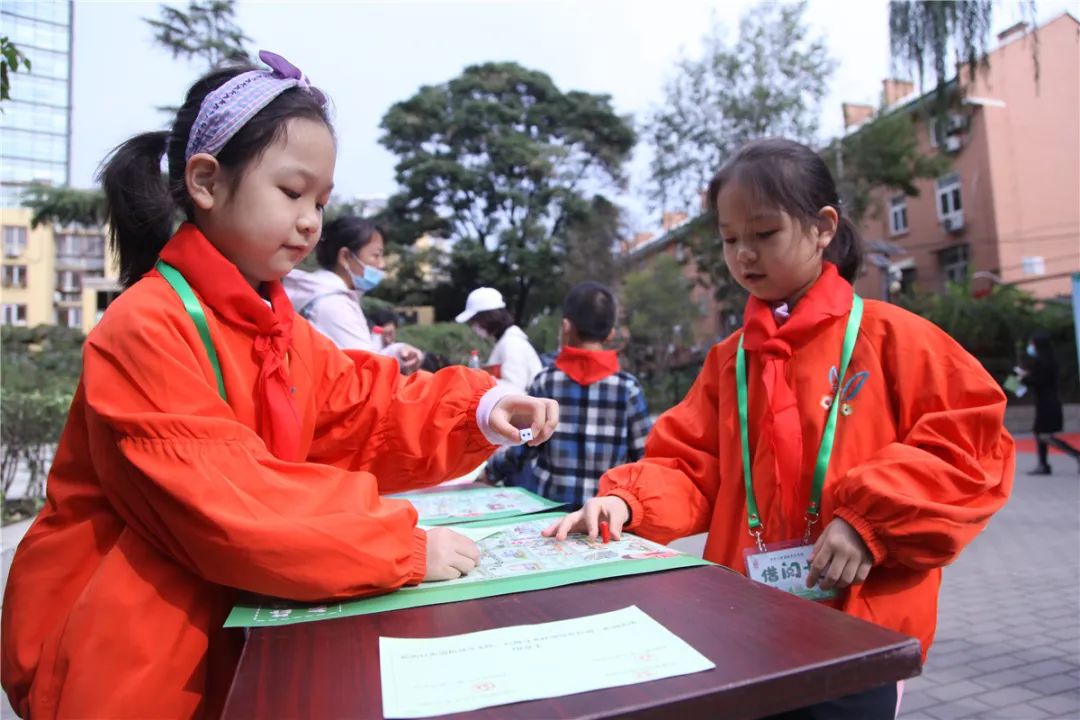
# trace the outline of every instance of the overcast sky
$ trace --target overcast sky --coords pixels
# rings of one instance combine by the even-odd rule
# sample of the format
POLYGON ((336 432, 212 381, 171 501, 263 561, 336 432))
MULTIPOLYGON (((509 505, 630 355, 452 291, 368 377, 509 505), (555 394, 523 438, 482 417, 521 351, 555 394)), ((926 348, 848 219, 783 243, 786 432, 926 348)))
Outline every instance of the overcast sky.
MULTIPOLYGON (((681 54, 695 56, 714 17, 734 35, 741 13, 755 4, 744 0, 395 0, 391 2, 263 2, 239 2, 238 21, 257 49, 273 50, 291 60, 332 96, 340 147, 335 181, 342 197, 388 195, 394 192, 393 157, 378 144, 380 118, 393 103, 410 97, 421 85, 447 81, 471 63, 509 60, 548 73, 560 89, 610 94, 617 112, 641 118, 662 99, 662 84, 681 54)), ((110 149, 133 134, 162 126, 166 122, 156 106, 179 104, 188 85, 205 69, 199 63, 176 60, 152 42, 151 30, 141 18, 157 16, 158 2, 75 1, 73 162, 72 182, 90 187, 97 166, 110 149)), ((816 32, 823 34, 837 66, 821 108, 821 137, 836 135, 842 128, 841 101, 877 103, 883 78, 889 75, 887 4, 884 0, 811 0, 806 16, 816 32)), ((630 230, 650 230, 658 224, 643 201, 647 155, 639 149, 632 164, 630 192, 612 197, 627 209, 630 230)), ((1038 0, 1038 14, 1042 22, 1066 10, 1078 14, 1078 0, 1038 0)), ((1020 19, 1020 3, 1003 2, 995 10, 995 32, 1020 19)))

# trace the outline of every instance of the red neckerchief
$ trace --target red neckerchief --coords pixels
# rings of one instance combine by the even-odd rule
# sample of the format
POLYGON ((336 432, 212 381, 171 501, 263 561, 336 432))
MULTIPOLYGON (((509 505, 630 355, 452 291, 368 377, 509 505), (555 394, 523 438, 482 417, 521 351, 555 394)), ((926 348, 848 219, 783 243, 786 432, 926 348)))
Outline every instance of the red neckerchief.
POLYGON ((568 346, 564 346, 555 360, 555 366, 577 383, 586 387, 619 371, 619 362, 617 352, 612 350, 587 350, 568 346))
POLYGON ((179 271, 198 294, 202 302, 229 324, 255 333, 254 351, 260 365, 256 391, 256 403, 259 415, 258 432, 274 456, 286 460, 300 460, 300 442, 301 420, 293 404, 285 357, 291 343, 293 308, 279 279, 263 285, 272 306, 268 305, 243 277, 237 268, 218 251, 193 224, 184 223, 160 252, 160 258, 179 271))
POLYGON ((797 399, 786 378, 786 367, 794 347, 802 345, 818 332, 820 324, 832 318, 845 317, 850 311, 853 299, 853 287, 840 277, 834 265, 826 262, 819 278, 796 304, 788 320, 777 327, 773 307, 765 301, 751 296, 745 308, 743 344, 746 351, 759 353, 762 361, 762 378, 768 402, 768 410, 760 425, 759 442, 769 442, 774 454, 776 488, 789 534, 800 531, 805 508, 798 505, 802 488, 803 441, 797 399))

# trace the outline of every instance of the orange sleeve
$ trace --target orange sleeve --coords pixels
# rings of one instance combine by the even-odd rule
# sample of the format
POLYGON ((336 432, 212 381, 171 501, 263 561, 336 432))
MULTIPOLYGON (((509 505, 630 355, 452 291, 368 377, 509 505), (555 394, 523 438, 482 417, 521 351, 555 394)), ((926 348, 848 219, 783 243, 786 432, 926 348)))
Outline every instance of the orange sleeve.
POLYGON ((421 581, 426 567, 426 533, 416 528, 417 513, 408 502, 381 499, 373 476, 315 463, 282 461, 271 454, 253 430, 241 423, 207 380, 196 355, 202 347, 188 318, 179 309, 158 311, 150 306, 139 323, 107 323, 88 339, 83 353, 90 452, 94 470, 111 505, 130 528, 160 552, 202 578, 215 583, 285 598, 308 600, 363 595, 421 581))
POLYGON ((461 367, 448 367, 436 373, 418 372, 404 378, 395 359, 360 351, 341 352, 329 347, 325 398, 321 402, 314 440, 309 456, 312 461, 374 473, 382 493, 432 485, 465 474, 480 465, 495 449, 480 431, 476 416, 481 397, 496 384, 489 374, 461 367))
POLYGON ((1010 495, 1015 467, 1015 446, 1003 423, 1007 398, 981 365, 948 336, 925 320, 913 317, 908 321, 916 326, 892 331, 893 339, 880 342, 882 367, 890 382, 902 440, 891 443, 851 469, 834 485, 835 514, 853 525, 874 555, 875 564, 901 565, 916 569, 938 568, 953 561, 966 544, 982 530, 992 514, 1002 507, 1010 495), (919 337, 919 342, 896 343, 896 337, 919 337))
POLYGON ((642 536, 664 544, 681 537, 706 531, 718 491, 720 481, 718 461, 718 384, 721 361, 718 345, 709 355, 702 370, 683 401, 660 416, 646 442, 644 459, 614 468, 601 477, 599 494, 618 496, 628 503, 631 511, 631 521, 627 528, 642 536))

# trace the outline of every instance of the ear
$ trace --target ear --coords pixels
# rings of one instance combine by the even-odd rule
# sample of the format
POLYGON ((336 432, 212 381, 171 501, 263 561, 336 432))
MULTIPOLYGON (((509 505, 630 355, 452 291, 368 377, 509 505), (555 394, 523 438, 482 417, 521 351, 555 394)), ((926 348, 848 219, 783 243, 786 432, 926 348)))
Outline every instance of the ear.
POLYGON ((616 335, 616 328, 613 326, 607 337, 605 338, 604 343, 606 344, 612 342, 616 335))
POLYGON ((337 258, 339 264, 344 266, 346 269, 350 268, 348 261, 351 253, 347 246, 342 246, 339 250, 337 258))
POLYGON ((224 180, 224 172, 216 158, 206 153, 198 153, 187 161, 185 169, 185 183, 188 193, 197 209, 208 211, 212 209, 216 200, 220 204, 223 200, 226 187, 224 180))
POLYGON ((837 210, 831 206, 825 206, 819 211, 816 226, 816 242, 818 249, 823 250, 829 245, 836 234, 839 224, 840 219, 837 210))

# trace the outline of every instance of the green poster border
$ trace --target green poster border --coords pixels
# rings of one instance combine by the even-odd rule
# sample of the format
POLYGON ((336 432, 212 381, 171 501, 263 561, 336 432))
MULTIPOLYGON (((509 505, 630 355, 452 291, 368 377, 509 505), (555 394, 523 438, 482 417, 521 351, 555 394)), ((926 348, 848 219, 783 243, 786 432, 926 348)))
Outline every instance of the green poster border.
MULTIPOLYGON (((225 622, 225 627, 272 627, 348 617, 539 590, 611 578, 658 572, 688 567, 707 566, 715 564, 694 556, 681 554, 668 558, 651 558, 619 561, 578 568, 557 570, 459 585, 444 585, 434 584, 428 587, 407 589, 379 596, 325 603, 293 603, 292 606, 301 608, 322 605, 339 605, 340 609, 324 616, 289 618, 260 622, 254 620, 255 613, 263 606, 259 600, 237 603, 225 622)), ((475 527, 510 524, 503 520, 491 520, 470 524, 475 527)), ((561 512, 526 516, 530 520, 561 517, 561 512)))
POLYGON ((384 496, 389 498, 405 500, 418 496, 434 496, 466 493, 487 490, 512 490, 540 503, 542 507, 530 511, 513 510, 501 511, 468 517, 454 516, 437 516, 433 518, 420 518, 419 523, 426 526, 438 526, 458 524, 473 524, 480 522, 530 516, 538 513, 542 513, 565 505, 539 495, 527 489, 518 487, 493 487, 491 488, 475 488, 463 490, 448 490, 444 492, 400 493, 384 496))

